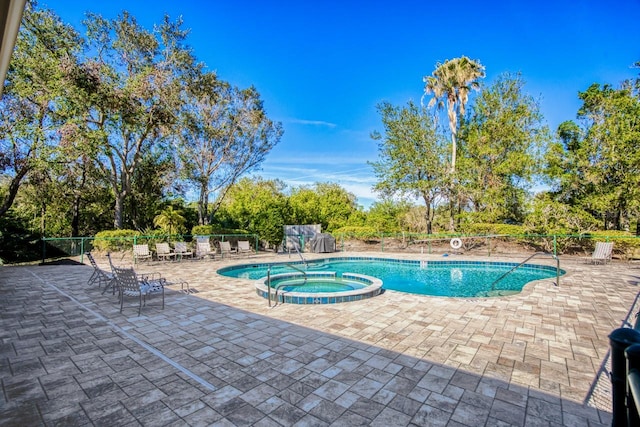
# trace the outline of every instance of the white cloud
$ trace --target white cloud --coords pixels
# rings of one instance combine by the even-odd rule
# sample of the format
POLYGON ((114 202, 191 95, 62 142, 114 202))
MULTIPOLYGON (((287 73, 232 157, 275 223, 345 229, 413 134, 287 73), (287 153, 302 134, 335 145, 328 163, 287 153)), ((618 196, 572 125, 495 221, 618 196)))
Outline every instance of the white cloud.
POLYGON ((284 121, 288 123, 297 124, 315 126, 327 127, 331 128, 335 128, 337 125, 333 123, 324 121, 317 120, 313 120, 297 119, 293 118, 295 119, 287 119, 284 121))
POLYGON ((368 205, 378 197, 375 194, 372 189, 372 185, 359 184, 355 183, 345 183, 341 186, 349 192, 355 195, 358 199, 359 203, 368 205))
POLYGON ((344 168, 351 167, 358 168, 365 167, 370 168, 366 162, 371 160, 360 154, 349 153, 337 154, 331 156, 307 154, 299 155, 292 154, 288 155, 278 154, 276 161, 269 157, 263 164, 263 168, 282 167, 304 167, 300 165, 326 165, 344 168))
POLYGON ((342 164, 335 164, 325 161, 313 163, 313 166, 305 167, 306 165, 298 160, 292 164, 282 162, 272 165, 264 165, 263 169, 255 173, 266 179, 278 179, 284 182, 290 187, 311 186, 319 182, 325 182, 336 183, 357 197, 359 203, 367 207, 377 198, 371 189, 375 184, 376 180, 370 167, 361 163, 353 164, 346 163, 342 164), (314 167, 319 165, 323 167, 314 167))

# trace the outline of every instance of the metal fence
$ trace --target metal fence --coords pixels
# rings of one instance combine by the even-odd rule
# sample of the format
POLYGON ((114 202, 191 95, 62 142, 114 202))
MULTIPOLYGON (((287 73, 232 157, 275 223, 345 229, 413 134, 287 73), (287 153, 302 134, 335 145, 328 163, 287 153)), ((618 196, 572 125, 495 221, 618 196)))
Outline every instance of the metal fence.
MULTIPOLYGON (((483 256, 516 256, 542 251, 555 255, 578 256, 591 255, 597 241, 614 241, 614 257, 624 259, 632 257, 640 258, 640 237, 626 235, 622 236, 604 235, 512 235, 502 234, 480 235, 400 233, 334 233, 337 252, 380 252, 414 254, 465 254, 483 256)), ((133 244, 149 243, 151 250, 156 242, 171 242, 178 241, 195 242, 199 236, 169 236, 165 235, 149 236, 140 235, 112 238, 81 237, 73 238, 42 238, 42 259, 78 256, 95 249, 102 250, 107 246, 112 251, 131 251, 133 244)), ((213 241, 231 241, 233 245, 239 240, 249 240, 253 242, 253 248, 257 253, 260 249, 260 237, 256 234, 213 234, 200 236, 213 241)), ((310 240, 302 235, 298 236, 300 252, 311 252, 310 240)), ((297 236, 287 236, 289 240, 297 236)))
MULTIPOLYGON (((589 235, 552 235, 530 234, 524 235, 492 234, 488 235, 434 234, 406 233, 333 233, 336 240, 336 250, 340 252, 363 252, 372 251, 415 254, 439 254, 462 253, 481 256, 505 256, 542 251, 555 255, 580 256, 591 255, 597 241, 614 242, 614 254, 620 258, 627 258, 635 254, 640 258, 640 237, 635 236, 589 235)), ((310 252, 309 239, 301 235, 298 241, 302 252, 310 252)))
POLYGON ((102 238, 93 236, 87 237, 63 238, 42 238, 42 263, 51 258, 80 257, 80 262, 83 262, 83 257, 84 253, 94 250, 127 251, 132 251, 133 244, 149 244, 152 250, 155 243, 183 241, 188 242, 194 242, 199 238, 207 238, 210 242, 221 241, 228 241, 235 243, 239 240, 250 240, 253 244, 253 249, 257 252, 259 249, 259 236, 255 234, 211 234, 209 235, 177 235, 173 236, 165 235, 143 235, 102 238))

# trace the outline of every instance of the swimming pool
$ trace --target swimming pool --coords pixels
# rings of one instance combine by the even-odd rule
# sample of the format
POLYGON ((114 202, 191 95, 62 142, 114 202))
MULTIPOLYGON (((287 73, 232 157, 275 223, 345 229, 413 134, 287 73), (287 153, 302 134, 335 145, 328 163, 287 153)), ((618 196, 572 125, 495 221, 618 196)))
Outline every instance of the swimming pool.
MULTIPOLYGON (((416 294, 453 297, 486 297, 507 295, 521 292, 524 285, 532 281, 556 277, 556 267, 533 264, 524 264, 496 283, 494 282, 518 264, 505 262, 463 261, 426 261, 360 257, 342 257, 308 261, 307 271, 333 271, 339 276, 346 272, 357 273, 375 277, 383 281, 382 289, 416 294)), ((251 279, 258 279, 266 276, 269 265, 271 265, 271 274, 287 273, 293 270, 285 264, 293 264, 299 268, 305 268, 302 262, 295 263, 249 264, 223 268, 217 271, 223 276, 251 279)), ((560 274, 566 273, 560 269, 560 274)))

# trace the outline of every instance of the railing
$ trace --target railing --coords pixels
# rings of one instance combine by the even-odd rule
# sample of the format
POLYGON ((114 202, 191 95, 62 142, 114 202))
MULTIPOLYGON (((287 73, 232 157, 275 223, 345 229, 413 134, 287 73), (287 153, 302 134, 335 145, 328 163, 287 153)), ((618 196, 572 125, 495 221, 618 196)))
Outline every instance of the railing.
MULTIPOLYGON (((308 268, 307 260, 304 257, 300 251, 297 247, 298 246, 293 245, 293 247, 298 254, 305 266, 305 268, 308 268)), ((291 251, 290 247, 289 246, 289 255, 291 251)))
MULTIPOLYGON (((640 422, 640 418, 638 415, 638 408, 640 408, 640 372, 635 368, 630 368, 627 377, 627 383, 632 399, 628 398, 627 405, 628 409, 627 413, 629 418, 629 425, 636 425, 640 422), (637 424, 630 424, 633 422, 637 424)), ((638 357, 637 353, 638 349, 635 347, 635 355, 633 349, 630 353, 628 348, 626 354, 628 362, 631 355, 631 360, 638 357)), ((637 359, 630 363, 634 363, 637 364, 637 359)))
POLYGON ((634 328, 623 328, 616 329, 609 335, 610 343, 610 357, 611 369, 610 374, 612 389, 612 427, 620 427, 635 426, 640 425, 640 418, 638 411, 640 392, 640 332, 634 328))
POLYGON ((221 234, 199 235, 174 235, 160 234, 156 235, 143 235, 112 237, 71 237, 57 238, 45 237, 41 239, 42 245, 41 259, 43 264, 48 257, 80 256, 80 262, 83 262, 83 254, 95 248, 113 252, 116 251, 131 251, 134 244, 149 243, 151 250, 156 242, 191 241, 195 241, 200 237, 206 238, 210 240, 218 240, 222 241, 237 240, 248 240, 253 241, 254 250, 258 253, 259 243, 259 236, 256 234, 221 234))
MULTIPOLYGON (((271 285, 271 267, 274 265, 272 264, 268 266, 267 273, 267 284, 266 282, 268 293, 268 301, 269 307, 272 307, 271 302, 272 302, 271 293, 272 288, 271 285)), ((307 280, 307 275, 305 270, 300 269, 290 264, 285 264, 285 266, 293 269, 303 274, 305 284, 307 280)), ((275 305, 273 307, 277 306, 278 302, 278 291, 281 285, 275 286, 275 293, 274 297, 275 301, 275 305)), ((306 267, 306 262, 305 265, 306 267)))
MULTIPOLYGON (((401 232, 403 233, 334 233, 338 251, 359 252, 371 251, 396 252, 405 252, 411 254, 426 254, 447 256, 451 254, 450 240, 458 238, 464 240, 464 253, 479 256, 513 256, 514 252, 525 253, 531 250, 544 251, 558 255, 577 256, 585 256, 591 253, 596 242, 601 241, 615 242, 614 255, 621 258, 634 256, 634 250, 640 247, 640 236, 626 235, 612 235, 584 234, 580 235, 506 234, 430 234, 401 232)), ((160 235, 129 235, 115 237, 46 237, 41 239, 41 249, 38 253, 28 246, 29 241, 21 245, 21 251, 16 259, 4 259, 8 263, 53 259, 74 256, 81 257, 83 253, 95 249, 114 252, 130 250, 134 243, 170 242, 178 238, 188 242, 196 237, 190 235, 175 236, 160 235)), ((260 237, 256 234, 218 234, 206 236, 216 240, 251 240, 258 251, 260 237)), ((290 252, 297 252, 302 260, 304 250, 303 246, 296 246, 290 252)))
POLYGON ((520 267, 533 258, 540 255, 546 255, 550 256, 556 260, 557 264, 557 277, 556 286, 559 286, 560 282, 560 261, 559 257, 558 257, 553 254, 545 252, 536 252, 514 267, 502 275, 492 283, 491 288, 492 291, 495 290, 495 285, 515 270, 520 267))

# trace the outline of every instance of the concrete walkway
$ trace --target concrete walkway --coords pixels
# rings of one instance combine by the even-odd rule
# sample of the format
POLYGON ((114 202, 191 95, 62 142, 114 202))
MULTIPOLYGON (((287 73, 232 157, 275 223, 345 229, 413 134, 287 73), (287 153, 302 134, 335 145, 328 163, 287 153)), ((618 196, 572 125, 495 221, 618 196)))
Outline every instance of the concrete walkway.
MULTIPOLYGON (((155 296, 139 316, 132 300, 120 315, 116 296, 86 285, 93 268, 82 265, 0 267, 0 426, 62 425, 67 426, 182 426, 186 425, 333 426, 605 426, 611 424, 610 380, 604 374, 608 357, 608 335, 631 317, 640 279, 640 271, 618 262, 605 266, 591 266, 563 260, 561 267, 569 271, 556 287, 553 279, 531 283, 519 295, 486 299, 456 299, 411 295, 388 291, 372 300, 317 306, 283 305, 269 309, 266 301, 256 295, 252 281, 218 276, 215 269, 236 262, 289 261, 280 256, 233 261, 190 261, 159 263, 137 268, 142 271, 158 271, 170 279, 190 282, 192 294, 179 293, 179 286, 167 292, 164 311, 155 296)), ((99 264, 107 268, 106 258, 98 258, 99 264)), ((130 264, 116 258, 116 264, 130 264)))

